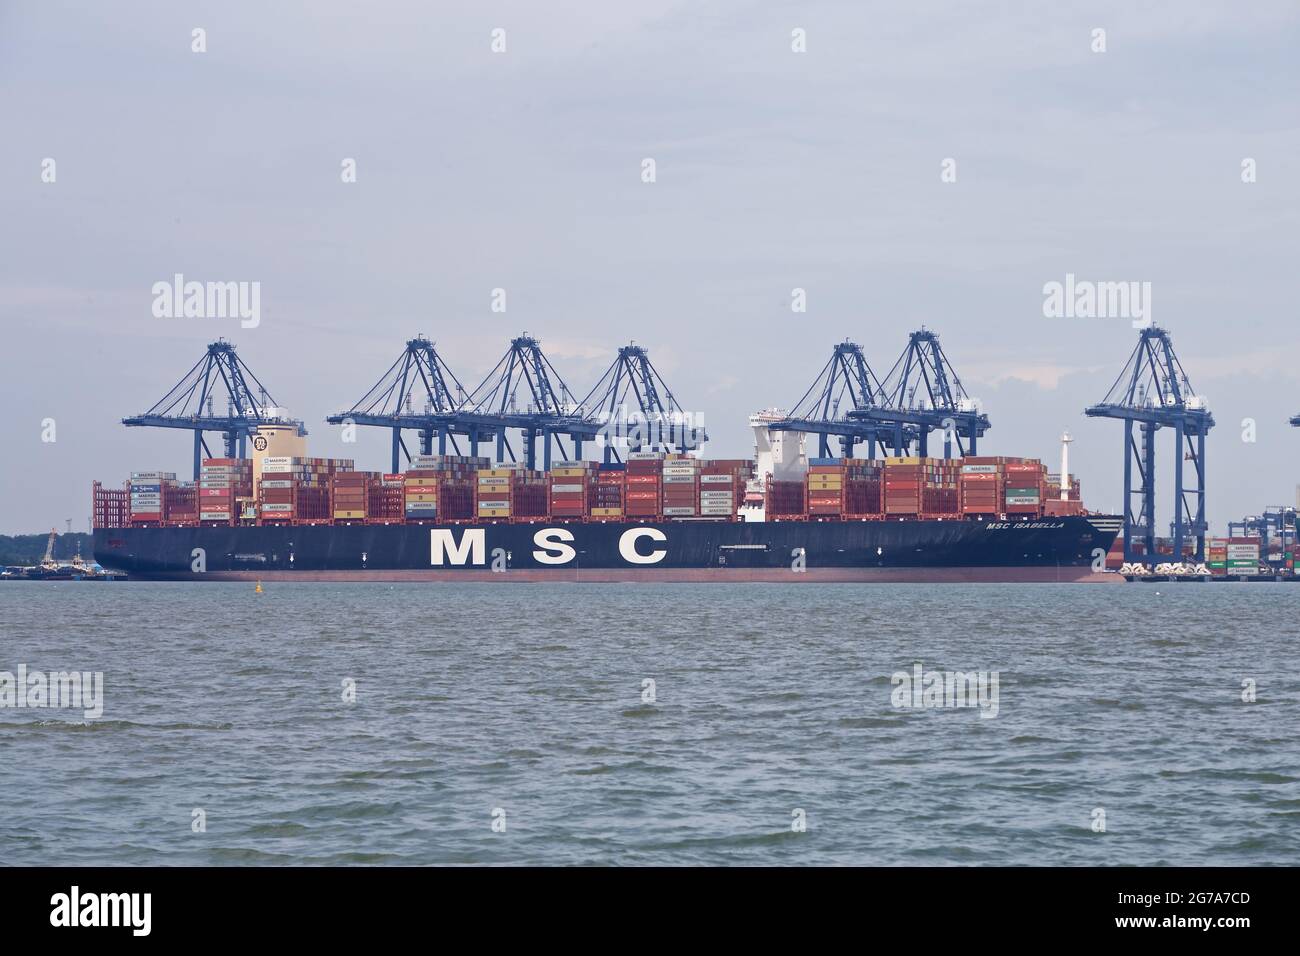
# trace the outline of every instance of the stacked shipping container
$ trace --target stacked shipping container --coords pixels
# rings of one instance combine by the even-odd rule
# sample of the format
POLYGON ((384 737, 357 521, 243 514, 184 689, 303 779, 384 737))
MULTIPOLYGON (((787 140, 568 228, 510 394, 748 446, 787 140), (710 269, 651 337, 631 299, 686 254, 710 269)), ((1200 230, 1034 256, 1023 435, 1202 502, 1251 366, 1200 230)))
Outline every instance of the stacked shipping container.
POLYGON ((475 478, 491 465, 488 458, 445 455, 422 455, 414 458, 402 481, 405 517, 409 520, 465 520, 474 516, 475 478))
POLYGON ((333 473, 330 478, 331 504, 331 515, 335 521, 364 520, 368 515, 370 485, 378 479, 378 474, 370 472, 345 471, 333 473))
POLYGON ((806 481, 790 480, 778 480, 768 476, 765 497, 765 514, 770 519, 801 519, 807 517, 806 492, 806 481))
POLYGON ((1046 484, 1046 470, 1044 465, 1037 461, 1023 461, 1019 462, 1008 462, 1004 467, 1006 485, 1005 490, 1006 514, 1011 515, 1036 515, 1042 513, 1042 505, 1046 484))
POLYGON ((367 487, 367 523, 383 524, 400 523, 405 519, 404 484, 403 474, 397 474, 384 474, 377 480, 372 480, 367 487))
POLYGON ((331 478, 338 473, 353 471, 352 460, 293 457, 264 457, 261 464, 261 477, 257 491, 258 507, 258 519, 260 523, 317 522, 330 520, 331 478))
POLYGON ((556 518, 580 518, 586 515, 590 499, 593 495, 596 478, 596 463, 587 461, 562 461, 553 465, 547 476, 549 513, 556 518))
POLYGON ((663 453, 653 452, 635 452, 627 455, 625 479, 625 513, 627 517, 646 517, 653 518, 661 516, 661 490, 663 453))
MULTIPOLYGON (((237 459, 204 459, 198 489, 176 482, 173 473, 135 472, 125 494, 128 523, 236 522, 242 519, 281 523, 513 520, 734 519, 755 466, 749 460, 709 460, 659 452, 634 452, 624 465, 562 460, 546 474, 529 471, 520 463, 491 464, 487 458, 445 455, 417 455, 404 475, 353 471, 351 460, 264 457, 254 497, 251 462, 237 459)), ((937 517, 1021 517, 1082 512, 1077 478, 1071 482, 1069 501, 1059 502, 1059 486, 1036 459, 970 457, 962 460, 899 457, 880 461, 813 458, 803 481, 768 480, 765 509, 772 520, 937 517)), ((96 510, 97 519, 110 520, 108 504, 96 510)))
POLYGON ((252 477, 253 465, 250 459, 221 458, 217 459, 205 459, 201 462, 198 495, 198 519, 206 524, 228 524, 238 519, 243 509, 243 503, 253 496, 252 477))
POLYGON ((958 460, 914 457, 885 458, 883 499, 885 515, 896 517, 908 517, 922 514, 938 516, 948 516, 960 513, 958 480, 960 464, 958 460))
POLYGON ((595 477, 590 509, 591 517, 605 520, 618 519, 624 517, 624 502, 626 465, 609 463, 600 465, 595 477))
POLYGON ((165 485, 174 485, 176 481, 176 474, 171 472, 151 471, 130 473, 129 492, 130 522, 135 523, 159 522, 163 520, 163 490, 165 485))
POLYGON ((746 482, 753 474, 753 462, 741 460, 704 460, 701 466, 699 480, 699 513, 701 517, 725 517, 734 518, 743 502, 746 482))
POLYGON ((698 515, 700 462, 696 459, 680 455, 668 455, 661 464, 662 515, 666 518, 694 517, 698 515))
POLYGON ((542 473, 527 470, 521 463, 499 462, 492 469, 478 469, 476 485, 476 514, 479 519, 502 520, 545 517, 547 505, 547 479, 542 473))
POLYGON ((881 511, 882 491, 882 467, 879 462, 859 459, 814 458, 809 461, 809 470, 806 480, 807 516, 825 519, 840 516, 878 515, 881 511))

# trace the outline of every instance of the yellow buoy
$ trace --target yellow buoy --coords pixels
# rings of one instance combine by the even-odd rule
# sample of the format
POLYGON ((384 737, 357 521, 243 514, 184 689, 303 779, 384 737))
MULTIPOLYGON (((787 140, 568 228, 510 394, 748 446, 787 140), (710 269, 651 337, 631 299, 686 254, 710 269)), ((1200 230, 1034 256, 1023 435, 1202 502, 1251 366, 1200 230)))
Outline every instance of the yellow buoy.
POLYGON ((255 593, 264 593, 262 585, 259 579, 256 584, 255 593))

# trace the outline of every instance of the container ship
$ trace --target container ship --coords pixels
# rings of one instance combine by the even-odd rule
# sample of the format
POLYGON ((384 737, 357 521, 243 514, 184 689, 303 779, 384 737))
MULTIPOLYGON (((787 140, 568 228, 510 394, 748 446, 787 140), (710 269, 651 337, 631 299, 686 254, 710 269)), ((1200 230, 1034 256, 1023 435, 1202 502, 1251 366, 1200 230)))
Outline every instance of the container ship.
POLYGON ((544 471, 474 456, 426 454, 412 456, 404 473, 357 471, 352 460, 307 457, 303 438, 270 425, 254 439, 252 458, 203 458, 196 482, 179 481, 171 471, 134 472, 122 489, 93 485, 95 559, 104 567, 146 580, 434 581, 439 580, 549 581, 968 582, 1110 582, 1124 579, 1106 571, 1122 518, 1088 513, 1066 468, 1054 475, 1037 459, 1006 457, 890 457, 878 459, 807 457, 801 435, 767 431, 768 412, 750 418, 756 437, 755 459, 706 459, 684 452, 630 451, 623 462, 559 461, 544 471))

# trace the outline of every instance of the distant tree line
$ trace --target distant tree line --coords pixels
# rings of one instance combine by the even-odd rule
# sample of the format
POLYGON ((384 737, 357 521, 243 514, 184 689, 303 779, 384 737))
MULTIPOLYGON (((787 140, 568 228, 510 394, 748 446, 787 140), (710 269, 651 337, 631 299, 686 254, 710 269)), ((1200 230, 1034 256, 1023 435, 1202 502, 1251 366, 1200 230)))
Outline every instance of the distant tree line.
MULTIPOLYGON (((43 558, 48 540, 48 532, 43 534, 19 535, 14 536, 0 535, 0 565, 15 565, 28 566, 38 564, 43 558)), ((57 536, 53 555, 56 560, 69 560, 77 554, 79 547, 81 556, 88 561, 93 560, 93 544, 91 535, 84 533, 63 534, 57 536)))

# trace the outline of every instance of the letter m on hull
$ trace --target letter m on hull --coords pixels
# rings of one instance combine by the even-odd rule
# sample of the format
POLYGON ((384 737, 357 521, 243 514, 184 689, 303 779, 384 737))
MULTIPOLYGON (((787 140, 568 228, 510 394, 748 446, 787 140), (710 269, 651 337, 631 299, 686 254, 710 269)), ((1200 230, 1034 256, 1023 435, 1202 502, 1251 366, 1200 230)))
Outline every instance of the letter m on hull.
POLYGON ((451 529, 431 529, 431 566, 449 565, 464 565, 468 561, 474 565, 484 565, 486 561, 486 548, 485 529, 465 529, 458 545, 451 529))

